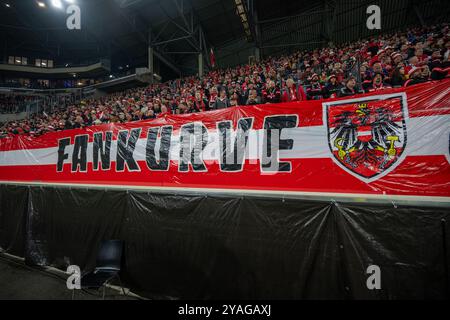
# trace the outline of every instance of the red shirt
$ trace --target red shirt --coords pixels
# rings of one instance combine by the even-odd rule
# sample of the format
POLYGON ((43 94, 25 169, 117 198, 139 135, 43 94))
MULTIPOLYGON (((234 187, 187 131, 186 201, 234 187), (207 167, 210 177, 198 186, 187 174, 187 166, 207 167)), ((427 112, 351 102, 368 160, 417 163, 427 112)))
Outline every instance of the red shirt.
POLYGON ((282 102, 301 101, 307 100, 306 99, 306 95, 302 87, 300 85, 298 89, 297 88, 294 84, 294 86, 285 90, 282 97, 282 102))

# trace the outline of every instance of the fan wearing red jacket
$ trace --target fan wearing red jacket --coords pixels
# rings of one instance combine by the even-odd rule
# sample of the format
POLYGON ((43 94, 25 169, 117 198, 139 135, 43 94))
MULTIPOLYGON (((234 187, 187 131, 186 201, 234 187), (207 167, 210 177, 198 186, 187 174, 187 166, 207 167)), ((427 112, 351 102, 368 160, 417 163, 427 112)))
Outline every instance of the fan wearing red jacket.
POLYGON ((295 84, 294 80, 291 78, 286 81, 287 88, 284 91, 282 95, 282 102, 283 102, 303 101, 307 100, 306 95, 304 91, 302 86, 298 85, 295 84))

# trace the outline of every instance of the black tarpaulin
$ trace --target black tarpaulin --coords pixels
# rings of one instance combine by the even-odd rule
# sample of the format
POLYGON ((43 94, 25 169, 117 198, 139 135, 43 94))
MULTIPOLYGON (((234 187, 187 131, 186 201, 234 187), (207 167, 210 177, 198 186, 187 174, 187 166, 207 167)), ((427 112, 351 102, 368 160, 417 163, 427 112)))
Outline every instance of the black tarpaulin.
POLYGON ((25 255, 26 237, 26 223, 28 207, 28 189, 25 187, 21 187, 0 185, 0 248, 1 248, 11 254, 22 257, 25 255))
POLYGON ((255 196, 209 195, 182 193, 171 193, 52 187, 32 187, 0 186, 0 245, 6 252, 25 257, 29 264, 50 265, 65 270, 68 265, 79 265, 82 270, 95 266, 96 254, 102 240, 121 239, 125 241, 123 277, 128 287, 152 297, 167 297, 185 299, 367 299, 445 298, 446 291, 442 229, 442 219, 450 220, 450 209, 444 205, 437 206, 409 205, 398 203, 349 202, 297 199, 266 198, 255 196), (366 283, 369 276, 366 271, 369 265, 378 265, 381 271, 381 290, 368 290, 366 283))

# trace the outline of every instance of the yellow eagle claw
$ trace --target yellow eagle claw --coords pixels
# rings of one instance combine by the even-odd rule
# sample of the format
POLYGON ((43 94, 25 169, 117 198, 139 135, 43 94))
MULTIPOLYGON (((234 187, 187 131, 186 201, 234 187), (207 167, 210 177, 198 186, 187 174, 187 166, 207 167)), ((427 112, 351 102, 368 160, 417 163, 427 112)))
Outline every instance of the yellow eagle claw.
POLYGON ((388 155, 391 157, 395 157, 397 153, 397 150, 395 149, 389 149, 388 151, 388 155))
POLYGON ((341 142, 344 140, 341 138, 339 138, 335 140, 334 144, 335 146, 338 150, 338 156, 342 161, 347 154, 347 153, 344 149, 344 148, 341 144, 341 142))

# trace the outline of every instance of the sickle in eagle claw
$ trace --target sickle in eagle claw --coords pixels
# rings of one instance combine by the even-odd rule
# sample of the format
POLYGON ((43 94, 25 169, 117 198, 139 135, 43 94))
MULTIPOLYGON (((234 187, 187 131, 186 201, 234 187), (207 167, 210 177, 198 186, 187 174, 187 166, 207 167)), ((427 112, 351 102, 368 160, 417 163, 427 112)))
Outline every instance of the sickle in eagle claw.
POLYGON ((340 159, 343 160, 347 153, 344 149, 344 148, 341 144, 341 142, 344 140, 341 138, 339 138, 335 140, 334 144, 335 146, 338 150, 338 154, 340 159))

